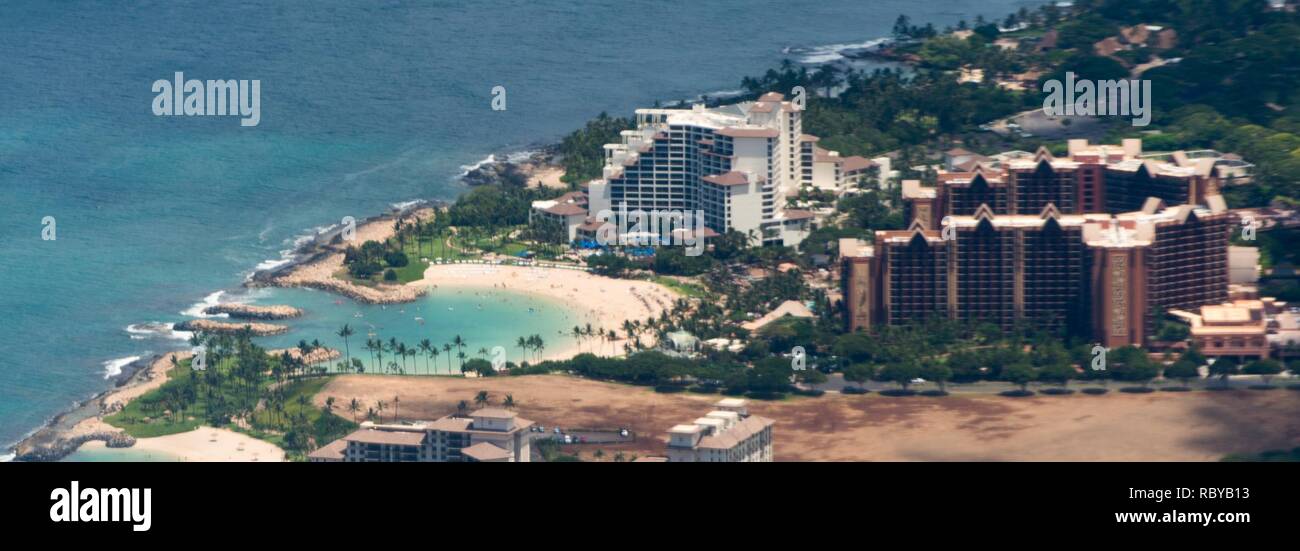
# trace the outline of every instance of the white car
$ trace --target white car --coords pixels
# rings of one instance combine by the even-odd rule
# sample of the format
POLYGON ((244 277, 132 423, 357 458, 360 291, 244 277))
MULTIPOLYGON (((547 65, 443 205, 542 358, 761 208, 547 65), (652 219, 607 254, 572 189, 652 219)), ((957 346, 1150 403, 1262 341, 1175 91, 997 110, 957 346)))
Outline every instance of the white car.
POLYGON ((927 382, 925 379, 921 378, 915 378, 911 380, 911 384, 922 384, 927 382))

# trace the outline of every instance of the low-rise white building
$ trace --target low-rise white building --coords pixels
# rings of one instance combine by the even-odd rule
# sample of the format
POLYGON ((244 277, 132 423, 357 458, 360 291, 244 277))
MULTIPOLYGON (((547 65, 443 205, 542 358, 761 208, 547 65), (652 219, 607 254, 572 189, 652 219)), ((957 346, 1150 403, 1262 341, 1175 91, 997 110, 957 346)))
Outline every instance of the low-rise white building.
POLYGON ((540 222, 558 224, 562 227, 566 238, 566 242, 571 242, 576 238, 578 229, 589 219, 587 194, 579 191, 573 191, 551 200, 532 201, 529 217, 529 224, 540 222))
POLYGON ((730 398, 719 401, 716 409, 688 424, 679 424, 670 429, 667 452, 668 462, 773 462, 772 420, 748 414, 745 400, 730 398))

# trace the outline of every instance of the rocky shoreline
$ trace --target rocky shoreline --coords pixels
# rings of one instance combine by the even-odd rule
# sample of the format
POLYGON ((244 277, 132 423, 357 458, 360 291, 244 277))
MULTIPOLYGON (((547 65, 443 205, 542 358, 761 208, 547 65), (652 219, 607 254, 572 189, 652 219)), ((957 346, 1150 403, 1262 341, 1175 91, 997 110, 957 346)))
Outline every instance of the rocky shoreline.
POLYGON ((234 319, 273 320, 289 319, 299 317, 303 314, 303 310, 287 305, 267 305, 263 306, 234 303, 223 303, 204 309, 204 314, 211 315, 225 314, 234 319))
POLYGON ((84 443, 97 440, 104 441, 109 448, 121 448, 133 446, 136 440, 122 431, 96 430, 80 434, 74 434, 77 427, 83 423, 110 412, 106 400, 119 392, 134 386, 145 384, 153 380, 150 368, 166 356, 158 353, 150 358, 138 360, 123 368, 123 373, 117 377, 113 387, 99 393, 51 419, 41 427, 13 446, 14 461, 26 462, 43 461, 58 461, 77 450, 84 443))
POLYGON ((173 329, 178 331, 197 332, 219 334, 236 334, 246 330, 255 336, 266 336, 283 334, 289 331, 289 327, 283 325, 255 322, 224 322, 207 319, 194 319, 176 323, 173 329))

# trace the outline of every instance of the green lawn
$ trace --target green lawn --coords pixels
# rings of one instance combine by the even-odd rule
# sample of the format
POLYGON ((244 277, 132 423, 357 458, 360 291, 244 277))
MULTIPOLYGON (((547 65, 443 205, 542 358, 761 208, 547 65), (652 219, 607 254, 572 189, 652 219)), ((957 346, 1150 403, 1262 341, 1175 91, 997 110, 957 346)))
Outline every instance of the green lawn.
POLYGON ((169 388, 176 389, 180 386, 178 382, 190 378, 193 372, 188 359, 167 373, 168 381, 160 388, 153 390, 130 402, 121 411, 105 418, 105 422, 115 427, 120 428, 133 437, 140 438, 163 436, 191 431, 202 425, 207 413, 203 400, 170 415, 165 414, 164 397, 169 388))
POLYGON ((704 288, 698 285, 682 282, 670 277, 658 276, 653 276, 651 280, 655 283, 665 286, 687 297, 694 298, 699 298, 705 296, 706 292, 704 288))
MULTIPOLYGON (((273 380, 266 376, 254 393, 243 387, 229 386, 213 387, 198 381, 187 359, 168 373, 168 380, 161 386, 132 401, 121 411, 107 417, 105 421, 137 438, 155 437, 191 431, 201 426, 214 423, 274 444, 285 449, 291 459, 303 459, 303 452, 286 445, 286 433, 294 427, 293 419, 299 421, 298 427, 307 427, 305 438, 312 440, 319 446, 341 437, 358 427, 352 421, 335 413, 327 413, 313 404, 312 399, 331 378, 317 377, 286 382, 284 388, 284 397, 280 408, 267 407, 266 398, 273 380), (250 427, 239 427, 223 420, 209 419, 207 404, 210 400, 220 400, 228 404, 242 404, 247 408, 258 407, 249 420, 250 427)), ((212 369, 229 370, 235 361, 228 357, 212 369)), ((341 411, 345 404, 336 404, 335 411, 341 411)))

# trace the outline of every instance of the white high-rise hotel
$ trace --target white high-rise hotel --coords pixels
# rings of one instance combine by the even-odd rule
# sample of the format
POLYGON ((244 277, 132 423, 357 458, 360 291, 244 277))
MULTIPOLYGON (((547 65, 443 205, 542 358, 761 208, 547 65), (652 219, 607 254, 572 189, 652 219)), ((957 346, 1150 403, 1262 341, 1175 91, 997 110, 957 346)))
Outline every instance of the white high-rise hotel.
POLYGON ((699 104, 689 109, 637 109, 637 129, 622 132, 622 143, 606 144, 603 178, 589 183, 590 213, 608 210, 616 214, 610 221, 621 231, 633 224, 620 219, 622 212, 676 211, 692 217, 696 211, 703 211, 705 227, 720 234, 734 230, 754 237, 754 244, 796 245, 808 234, 813 214, 807 211, 785 208, 786 197, 797 193, 801 184, 814 184, 814 164, 819 151, 815 146, 816 138, 802 133, 801 110, 774 91, 754 101, 708 109, 699 104))

